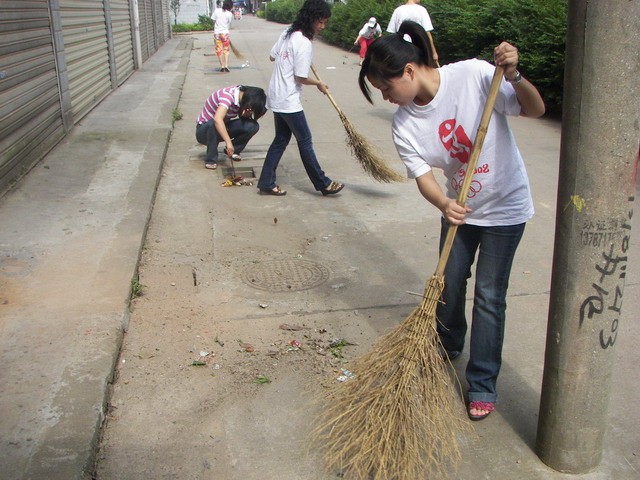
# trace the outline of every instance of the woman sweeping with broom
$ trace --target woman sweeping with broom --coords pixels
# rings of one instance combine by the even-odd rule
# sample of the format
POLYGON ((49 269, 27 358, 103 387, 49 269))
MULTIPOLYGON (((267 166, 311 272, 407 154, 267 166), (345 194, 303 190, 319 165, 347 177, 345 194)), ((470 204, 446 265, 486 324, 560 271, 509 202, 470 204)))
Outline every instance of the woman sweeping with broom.
POLYGON ((301 158, 306 172, 316 191, 320 191, 324 196, 337 194, 344 188, 344 184, 333 181, 325 175, 319 164, 313 149, 311 134, 300 99, 303 85, 315 86, 322 94, 327 94, 328 86, 319 80, 309 78, 313 53, 311 40, 324 29, 326 23, 331 14, 331 8, 325 0, 306 0, 297 15, 292 25, 282 33, 279 39, 270 51, 270 59, 276 63, 271 77, 267 99, 267 107, 273 111, 275 124, 275 136, 268 150, 258 183, 259 193, 266 195, 284 196, 287 192, 276 185, 276 169, 293 134, 296 138, 301 158))
POLYGON ((359 77, 359 85, 365 97, 372 103, 368 82, 382 93, 383 99, 400 106, 394 115, 392 131, 393 140, 410 178, 415 178, 421 195, 442 212, 440 248, 450 225, 457 225, 457 232, 444 273, 445 283, 442 299, 436 310, 438 335, 444 348, 442 354, 453 360, 462 352, 466 335, 465 301, 467 282, 471 275, 471 267, 478 252, 469 359, 466 370, 466 378, 469 385, 467 413, 472 420, 483 420, 493 411, 497 398, 496 383, 500 368, 509 275, 516 249, 525 229, 525 224, 534 214, 528 179, 523 161, 507 121, 507 115, 541 116, 545 110, 544 103, 536 88, 518 72, 518 49, 504 41, 494 51, 495 63, 504 68, 504 76, 470 188, 465 208, 455 200, 464 179, 472 145, 471 137, 477 128, 495 68, 488 63, 476 59, 458 62, 436 69, 431 42, 424 29, 415 22, 407 21, 402 23, 397 33, 385 36, 373 42, 366 55, 359 77), (446 177, 446 192, 441 188, 433 174, 434 167, 442 169, 446 177), (412 42, 402 39, 406 33, 412 42))
POLYGON ((224 0, 222 7, 215 9, 212 16, 214 24, 215 49, 220 65, 220 72, 224 72, 229 73, 230 71, 228 67, 229 63, 230 43, 230 26, 233 19, 233 15, 231 11, 233 7, 233 0, 224 0))

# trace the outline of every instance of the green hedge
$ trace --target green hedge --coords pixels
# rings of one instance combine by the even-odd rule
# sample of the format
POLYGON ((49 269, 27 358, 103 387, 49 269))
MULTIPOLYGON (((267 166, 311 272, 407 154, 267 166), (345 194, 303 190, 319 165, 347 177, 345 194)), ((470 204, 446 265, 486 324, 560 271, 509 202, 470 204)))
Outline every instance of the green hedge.
POLYGON ((279 1, 266 3, 265 13, 265 17, 267 20, 285 24, 289 24, 293 22, 304 1, 305 0, 277 0, 279 1))
MULTIPOLYGON (((503 40, 510 42, 519 48, 522 73, 537 86, 546 102, 548 112, 561 113, 567 7, 567 0, 423 0, 422 3, 428 10, 434 25, 433 35, 442 65, 471 57, 492 60, 493 48, 503 40)), ((349 0, 347 4, 338 3, 334 5, 331 19, 321 36, 329 43, 345 48, 350 48, 360 29, 370 16, 375 16, 385 31, 394 8, 405 2, 399 0, 349 0)), ((288 3, 294 0, 277 0, 277 4, 288 3)))
POLYGON ((206 28, 202 25, 198 24, 175 24, 171 26, 174 33, 188 32, 197 31, 205 31, 212 30, 212 28, 206 28))
POLYGON ((213 30, 214 26, 213 18, 205 15, 198 15, 198 20, 199 20, 197 24, 176 24, 172 25, 172 30, 174 33, 196 31, 206 31, 213 30))
POLYGON ((208 29, 213 30, 214 26, 214 20, 210 17, 206 15, 198 15, 198 25, 202 25, 203 26, 208 27, 208 29))
POLYGON ((383 0, 349 0, 347 4, 339 3, 334 4, 332 11, 332 16, 322 34, 323 39, 332 44, 346 48, 351 48, 360 30, 370 17, 375 16, 383 31, 385 31, 394 9, 399 5, 406 2, 383 0))
POLYGON ((454 1, 429 1, 423 2, 430 12, 434 25, 433 33, 442 64, 475 57, 493 61, 493 48, 503 41, 507 41, 518 47, 520 59, 519 70, 538 87, 550 112, 561 113, 567 9, 567 3, 563 0, 493 0, 483 1, 458 0, 454 1))

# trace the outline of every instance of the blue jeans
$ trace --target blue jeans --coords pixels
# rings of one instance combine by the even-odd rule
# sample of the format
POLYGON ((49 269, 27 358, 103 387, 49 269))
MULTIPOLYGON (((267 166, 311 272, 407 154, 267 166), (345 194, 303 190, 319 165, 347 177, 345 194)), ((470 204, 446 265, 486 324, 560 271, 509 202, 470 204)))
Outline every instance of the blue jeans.
MULTIPOLYGON (((445 271, 445 287, 443 293, 443 303, 439 304, 436 313, 438 321, 437 329, 444 348, 452 355, 463 350, 467 325, 465 313, 465 300, 468 280, 471 275, 471 268, 477 251, 479 251, 476 269, 476 276, 470 340, 470 355, 466 370, 466 378, 469 385, 469 401, 497 402, 496 384, 501 365, 501 357, 505 325, 506 297, 510 273, 516 250, 524 232, 525 223, 517 225, 489 227, 483 227, 466 224, 459 226, 445 271)), ((442 218, 440 248, 442 248, 449 224, 442 218)))
MULTIPOLYGON (((234 118, 226 123, 226 128, 234 146, 234 153, 239 154, 243 151, 249 141, 259 130, 259 125, 257 121, 249 118, 234 118)), ((217 163, 218 159, 218 145, 222 140, 215 127, 213 120, 207 122, 196 126, 196 138, 199 143, 207 146, 206 163, 217 163)))
POLYGON ((293 113, 282 113, 274 112, 275 130, 275 136, 268 150, 258 183, 258 189, 274 189, 276 185, 276 169, 293 134, 295 136, 302 161, 308 176, 317 191, 327 188, 331 184, 331 180, 324 173, 319 164, 313 149, 311 132, 307 123, 304 111, 293 113))

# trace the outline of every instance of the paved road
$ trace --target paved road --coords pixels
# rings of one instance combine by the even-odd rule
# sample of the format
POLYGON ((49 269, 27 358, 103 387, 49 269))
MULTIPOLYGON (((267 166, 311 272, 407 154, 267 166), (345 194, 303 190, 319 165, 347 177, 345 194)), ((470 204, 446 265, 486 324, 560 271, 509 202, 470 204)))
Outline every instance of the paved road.
MULTIPOLYGON (((152 207, 164 159, 168 177, 183 161, 195 170, 202 148, 194 145, 192 121, 208 92, 225 84, 243 83, 266 86, 272 69, 266 54, 282 27, 248 16, 234 30, 234 42, 251 64, 226 76, 213 72, 215 58, 202 55, 210 46, 210 34, 177 37, 168 42, 145 66, 99 106, 12 191, 0 200, 0 359, 2 363, 0 405, 0 462, 3 479, 80 479, 92 464, 109 382, 128 317, 127 300, 152 207), (171 134, 171 111, 178 105, 186 117, 171 134)), ((313 190, 291 145, 279 170, 279 183, 290 192, 285 198, 264 198, 247 189, 211 192, 203 205, 192 204, 191 216, 213 207, 217 259, 261 253, 277 260, 312 237, 318 241, 309 254, 332 273, 329 283, 305 296, 305 310, 337 309, 371 311, 366 329, 380 333, 415 301, 404 292, 419 290, 437 261, 437 213, 420 198, 413 184, 381 185, 365 177, 344 147, 344 131, 327 98, 307 88, 304 102, 321 164, 330 176, 348 185, 340 196, 323 198, 313 190), (266 230, 265 220, 276 217, 285 228, 266 230)), ((500 414, 478 426, 478 438, 465 444, 465 459, 456 478, 519 479, 576 479, 547 469, 532 452, 536 428, 551 268, 560 128, 555 121, 517 118, 512 123, 532 181, 537 215, 529 225, 514 267, 509 298, 509 320, 500 385, 501 395, 500 414)), ((618 339, 604 456, 599 470, 579 477, 590 480, 639 478, 640 472, 640 420, 632 411, 640 395, 637 369, 640 353, 633 341, 638 335, 638 240, 632 241, 623 316, 618 339)), ((379 100, 371 108, 357 90, 357 56, 316 42, 315 63, 338 103, 356 127, 378 146, 396 169, 402 170, 390 143, 389 124, 394 107, 379 100)), ((189 231, 196 221, 180 212, 188 187, 174 178, 175 197, 152 215, 189 231)), ((267 116, 260 133, 247 149, 242 167, 259 169, 274 130, 267 116)), ((229 289, 241 285, 241 279, 230 278, 229 289)), ((281 309, 291 309, 282 298, 281 309)))

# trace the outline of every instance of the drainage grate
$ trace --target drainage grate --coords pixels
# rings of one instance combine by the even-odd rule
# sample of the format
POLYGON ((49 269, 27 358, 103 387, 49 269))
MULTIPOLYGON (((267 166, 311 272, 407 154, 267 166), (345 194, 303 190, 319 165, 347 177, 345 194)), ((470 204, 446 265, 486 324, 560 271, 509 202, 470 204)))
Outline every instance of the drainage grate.
POLYGON ((269 261, 248 267, 242 274, 243 281, 255 288, 276 292, 296 291, 308 289, 318 286, 325 282, 329 277, 329 270, 325 267, 317 263, 309 261, 296 259, 289 260, 269 261))
POLYGON ((222 172, 224 176, 234 176, 234 172, 236 176, 241 176, 244 178, 256 178, 256 176, 253 167, 235 167, 235 168, 228 166, 222 166, 222 172))

